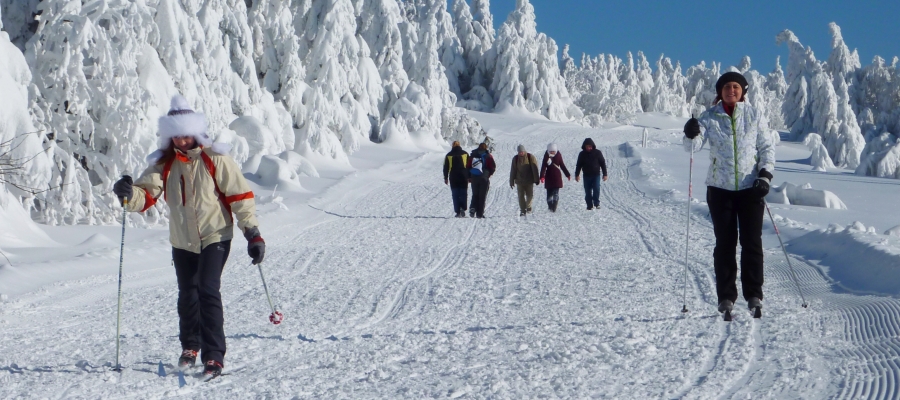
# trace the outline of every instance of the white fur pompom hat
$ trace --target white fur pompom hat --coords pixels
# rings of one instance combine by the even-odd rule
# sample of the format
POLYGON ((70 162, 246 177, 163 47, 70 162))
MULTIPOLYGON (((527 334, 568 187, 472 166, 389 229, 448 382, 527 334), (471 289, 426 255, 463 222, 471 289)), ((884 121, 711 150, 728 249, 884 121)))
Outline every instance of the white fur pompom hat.
POLYGON ((230 150, 230 145, 218 143, 214 144, 207 132, 208 124, 205 114, 195 112, 183 96, 177 94, 171 99, 170 108, 167 114, 159 118, 157 131, 159 149, 146 158, 152 163, 161 158, 164 150, 172 144, 172 138, 188 136, 193 137, 200 146, 211 147, 214 152, 221 154, 227 154, 230 150))

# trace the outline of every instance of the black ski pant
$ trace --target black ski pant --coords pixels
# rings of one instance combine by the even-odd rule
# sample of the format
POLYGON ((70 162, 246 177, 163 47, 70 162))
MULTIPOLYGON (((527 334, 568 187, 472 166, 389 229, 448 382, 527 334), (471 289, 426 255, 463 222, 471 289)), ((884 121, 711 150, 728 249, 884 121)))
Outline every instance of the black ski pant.
POLYGON ((183 349, 200 350, 202 362, 213 360, 223 363, 226 347, 223 310, 220 292, 221 275, 230 251, 231 240, 209 244, 199 254, 176 248, 172 252, 179 292, 177 304, 180 330, 179 338, 183 349))
POLYGON ((553 211, 555 211, 559 200, 559 188, 548 188, 546 190, 547 194, 547 198, 548 208, 553 211))
POLYGON ((454 213, 457 214, 466 210, 467 195, 468 189, 468 185, 456 187, 457 186, 451 186, 451 192, 453 203, 454 213))
POLYGON ((717 293, 719 302, 725 300, 736 301, 738 294, 736 284, 737 267, 736 256, 736 248, 739 240, 741 247, 741 281, 744 298, 748 300, 752 297, 763 298, 762 286, 764 281, 764 256, 761 236, 765 206, 762 198, 755 195, 751 189, 732 191, 714 187, 707 187, 707 200, 716 238, 714 253, 714 265, 717 293))
POLYGON ((601 175, 589 175, 585 174, 583 178, 583 184, 585 192, 585 199, 587 206, 596 208, 600 206, 600 189, 601 175))
POLYGON ((480 218, 484 217, 486 199, 490 184, 490 179, 483 175, 473 177, 471 182, 472 190, 472 200, 470 206, 470 210, 474 210, 476 217, 480 218))

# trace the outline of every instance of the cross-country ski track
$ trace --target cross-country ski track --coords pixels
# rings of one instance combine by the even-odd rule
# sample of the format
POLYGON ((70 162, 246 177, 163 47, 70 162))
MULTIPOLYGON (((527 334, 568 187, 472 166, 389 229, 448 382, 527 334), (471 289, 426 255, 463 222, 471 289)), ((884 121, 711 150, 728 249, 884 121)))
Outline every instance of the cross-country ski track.
MULTIPOLYGON (((236 238, 221 282, 228 347, 224 376, 205 384, 187 373, 188 384, 180 389, 177 374, 157 375, 159 361, 169 370, 179 354, 175 279, 166 232, 126 245, 123 308, 122 373, 109 371, 115 359, 115 326, 118 242, 80 255, 110 266, 106 273, 52 284, 0 304, 0 398, 278 398, 683 398, 687 399, 802 398, 888 399, 900 396, 900 300, 891 297, 850 293, 835 286, 820 268, 798 257, 791 258, 810 308, 804 309, 780 247, 767 240, 763 319, 753 320, 742 297, 735 305, 734 322, 725 323, 717 311, 712 266, 713 233, 704 203, 695 200, 688 253, 687 314, 681 313, 685 246, 686 202, 641 191, 640 158, 632 155, 641 129, 630 127, 602 130, 542 122, 501 125, 501 116, 481 122, 495 130, 497 172, 491 182, 485 219, 452 218, 450 191, 441 178, 442 152, 423 152, 350 173, 316 195, 298 200, 284 193, 286 210, 270 207, 260 214, 261 230, 267 242, 266 281, 286 320, 279 327, 267 324, 268 307, 256 267, 249 264, 243 238, 236 238), (606 156, 611 177, 601 184, 601 209, 586 212, 580 183, 565 181, 557 214, 547 211, 543 186, 535 187, 534 214, 520 219, 515 191, 508 186, 509 164, 519 142, 540 159, 547 142, 556 141, 572 174, 583 138, 592 137, 606 156), (129 259, 159 266, 130 273, 129 259)), ((705 171, 694 171, 694 186, 702 185, 705 171)), ((775 236, 770 221, 766 219, 763 235, 775 236)))

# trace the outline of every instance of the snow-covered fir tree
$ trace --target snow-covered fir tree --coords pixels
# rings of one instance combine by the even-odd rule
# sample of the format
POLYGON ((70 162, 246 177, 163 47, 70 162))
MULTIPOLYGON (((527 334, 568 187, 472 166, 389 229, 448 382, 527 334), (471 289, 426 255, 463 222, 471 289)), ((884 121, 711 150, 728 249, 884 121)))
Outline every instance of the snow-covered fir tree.
POLYGON ((772 129, 785 129, 784 117, 782 113, 784 99, 788 88, 780 62, 780 55, 776 59, 776 65, 774 70, 767 75, 766 84, 765 88, 771 94, 767 106, 767 112, 769 116, 769 124, 772 129))
MULTIPOLYGON (((409 82, 409 78, 403 65, 403 40, 400 28, 403 18, 400 8, 396 0, 360 0, 360 10, 358 14, 358 27, 360 34, 370 49, 370 55, 379 71, 381 77, 384 94, 379 104, 379 121, 383 120, 405 89, 409 82)), ((383 138, 378 129, 371 137, 375 142, 381 142, 383 138)))
MULTIPOLYGON (((452 9, 457 35, 462 45, 466 68, 464 74, 460 74, 459 79, 460 90, 462 94, 458 99, 458 105, 470 109, 481 111, 490 111, 493 107, 493 100, 487 89, 490 81, 487 58, 493 43, 493 26, 488 31, 483 25, 484 16, 482 14, 482 21, 476 21, 466 0, 453 0, 452 9)), ((486 18, 491 19, 490 13, 486 18)))
POLYGON ((560 72, 557 57, 558 49, 554 40, 537 31, 534 9, 528 0, 517 0, 516 10, 511 12, 501 28, 495 43, 497 62, 491 87, 495 101, 499 105, 506 104, 540 114, 552 120, 562 121, 582 117, 570 99, 560 72))
POLYGON ((791 134, 796 138, 814 130, 810 94, 811 75, 813 69, 818 64, 811 49, 803 47, 796 35, 789 30, 785 30, 776 37, 778 44, 787 43, 789 52, 788 66, 785 79, 788 85, 782 107, 785 125, 791 130, 791 134))
POLYGON ((861 112, 856 101, 856 96, 849 89, 856 86, 856 74, 860 70, 861 66, 858 54, 856 50, 850 51, 843 39, 840 27, 836 23, 830 22, 829 27, 832 37, 832 51, 826 64, 825 69, 832 77, 834 81, 835 90, 838 91, 838 79, 842 79, 848 86, 848 93, 850 94, 849 103, 855 113, 861 112))

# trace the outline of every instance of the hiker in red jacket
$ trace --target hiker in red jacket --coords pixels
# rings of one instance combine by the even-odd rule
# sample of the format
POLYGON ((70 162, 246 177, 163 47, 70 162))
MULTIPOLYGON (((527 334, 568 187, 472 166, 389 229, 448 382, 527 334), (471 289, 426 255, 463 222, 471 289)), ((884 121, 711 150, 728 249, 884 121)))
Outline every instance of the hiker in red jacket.
POLYGON ((568 180, 571 180, 571 176, 563 160, 562 154, 558 152, 558 146, 554 143, 550 143, 543 157, 541 165, 540 177, 541 183, 544 183, 547 194, 547 201, 548 207, 551 212, 555 212, 557 208, 559 197, 559 189, 563 187, 563 183, 562 176, 565 175, 568 180))

